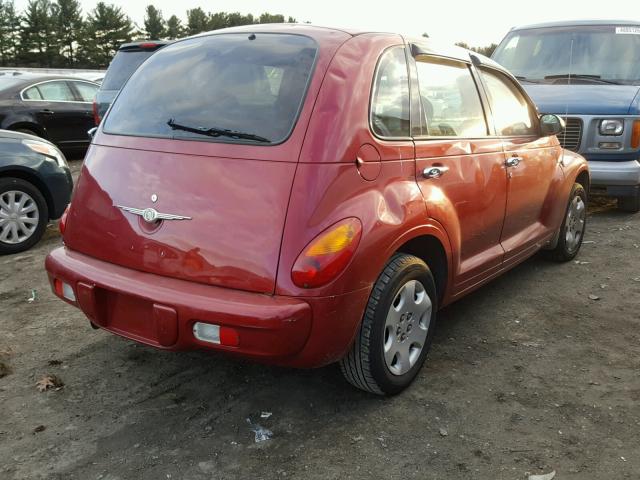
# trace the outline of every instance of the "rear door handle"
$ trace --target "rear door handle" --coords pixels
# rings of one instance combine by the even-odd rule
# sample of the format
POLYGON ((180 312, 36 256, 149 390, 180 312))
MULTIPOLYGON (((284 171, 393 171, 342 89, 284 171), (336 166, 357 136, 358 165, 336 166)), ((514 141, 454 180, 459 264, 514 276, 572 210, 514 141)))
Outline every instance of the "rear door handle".
POLYGON ((505 165, 508 167, 515 167, 519 165, 519 163, 524 159, 521 157, 514 156, 509 158, 505 161, 505 165))
POLYGON ((54 113, 55 112, 49 109, 44 109, 40 111, 40 113, 48 115, 53 115, 54 113))
POLYGON ((449 167, 445 166, 431 166, 433 167, 428 167, 423 170, 423 177, 426 178, 438 178, 440 177, 449 170, 449 167))

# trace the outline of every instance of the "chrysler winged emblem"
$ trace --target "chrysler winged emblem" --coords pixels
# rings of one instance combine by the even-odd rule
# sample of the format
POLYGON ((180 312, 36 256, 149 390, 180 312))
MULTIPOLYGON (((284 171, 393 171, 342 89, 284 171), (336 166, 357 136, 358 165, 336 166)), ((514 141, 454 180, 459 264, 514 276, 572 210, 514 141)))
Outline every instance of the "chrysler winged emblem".
POLYGON ((142 217, 143 220, 148 223, 153 223, 159 220, 191 220, 191 217, 185 216, 159 212, 153 208, 149 208, 141 209, 125 206, 119 205, 114 205, 122 210, 142 217))

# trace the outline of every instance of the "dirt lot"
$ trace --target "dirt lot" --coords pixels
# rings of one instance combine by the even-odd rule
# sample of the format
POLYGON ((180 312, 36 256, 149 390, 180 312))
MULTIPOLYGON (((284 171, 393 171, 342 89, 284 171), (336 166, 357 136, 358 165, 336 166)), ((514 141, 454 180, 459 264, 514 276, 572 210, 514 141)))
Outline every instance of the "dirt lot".
POLYGON ((391 399, 377 398, 352 389, 334 366, 314 371, 298 371, 238 362, 207 353, 163 353, 90 328, 82 313, 56 299, 49 290, 42 264, 47 253, 61 243, 53 225, 39 246, 23 254, 0 259, 0 479, 245 479, 264 478, 345 479, 349 478, 456 479, 519 479, 556 470, 556 479, 639 479, 640 473, 640 216, 615 212, 610 202, 602 201, 591 207, 587 238, 577 263, 556 265, 537 256, 479 291, 441 312, 439 328, 427 365, 409 391, 391 399), (59 376, 65 387, 40 393, 34 385, 45 373, 59 376), (249 420, 273 431, 273 438, 256 444, 249 420), (261 418, 261 412, 272 412, 270 418, 261 418))

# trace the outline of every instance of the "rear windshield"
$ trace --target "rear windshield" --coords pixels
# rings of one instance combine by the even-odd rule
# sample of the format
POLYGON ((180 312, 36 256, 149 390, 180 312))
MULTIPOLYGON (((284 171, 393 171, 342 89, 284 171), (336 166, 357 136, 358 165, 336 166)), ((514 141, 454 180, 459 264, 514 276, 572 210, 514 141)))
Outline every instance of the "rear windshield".
POLYGON ((155 52, 146 50, 136 51, 132 51, 120 50, 116 55, 109 66, 102 83, 102 90, 120 90, 126 81, 139 66, 151 55, 155 52))
POLYGON ((287 34, 245 34, 221 34, 198 37, 178 42, 164 48, 142 65, 131 78, 113 105, 104 125, 104 132, 112 134, 241 143, 276 144, 286 140, 293 128, 305 95, 317 53, 317 44, 309 37, 287 34))

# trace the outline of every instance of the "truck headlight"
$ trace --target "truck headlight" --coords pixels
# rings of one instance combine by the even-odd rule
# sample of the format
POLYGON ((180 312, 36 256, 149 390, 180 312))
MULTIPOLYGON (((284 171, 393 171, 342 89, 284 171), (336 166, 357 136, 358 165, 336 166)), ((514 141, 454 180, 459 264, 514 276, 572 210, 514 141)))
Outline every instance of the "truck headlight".
POLYGON ((600 122, 599 131, 601 135, 610 136, 619 136, 623 134, 624 128, 624 121, 620 119, 605 119, 600 122))
POLYGON ((56 162, 58 166, 63 167, 68 166, 65 158, 61 151, 55 147, 45 142, 34 140, 28 140, 26 139, 21 142, 33 151, 44 155, 50 159, 56 162))

